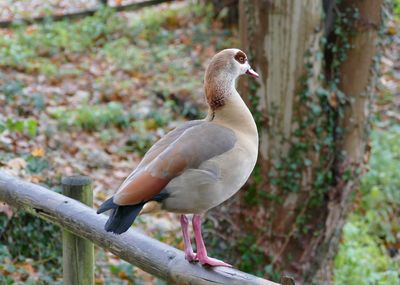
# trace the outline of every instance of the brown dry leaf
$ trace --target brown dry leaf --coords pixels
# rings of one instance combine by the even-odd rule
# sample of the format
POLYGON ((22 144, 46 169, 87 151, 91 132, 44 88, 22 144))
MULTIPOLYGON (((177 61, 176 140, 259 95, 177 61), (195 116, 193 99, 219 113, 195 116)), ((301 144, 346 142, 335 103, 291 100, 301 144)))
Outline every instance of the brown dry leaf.
POLYGON ((335 92, 332 92, 329 97, 328 99, 329 103, 332 106, 330 107, 336 108, 338 104, 338 101, 337 96, 335 92))
POLYGON ((34 175, 32 176, 31 176, 29 180, 30 180, 30 182, 37 184, 41 182, 42 180, 43 182, 43 177, 38 175, 34 175))
POLYGON ((27 34, 32 34, 36 32, 37 31, 37 27, 33 25, 29 26, 28 26, 25 31, 26 31, 27 34))
POLYGON ((167 16, 165 23, 165 27, 169 29, 177 29, 179 26, 179 20, 177 16, 178 15, 172 15, 168 17, 167 16))
POLYGON ((4 203, 1 203, 0 206, 0 213, 5 213, 5 215, 9 218, 7 219, 11 219, 13 215, 13 211, 11 207, 8 205, 4 203))
POLYGON ((96 277, 95 280, 95 284, 98 285, 103 285, 104 283, 103 279, 99 277, 96 277))
POLYGON ((396 35, 397 32, 396 27, 396 23, 394 22, 389 22, 387 29, 387 34, 388 34, 392 36, 396 35))
POLYGON ((25 269, 25 271, 26 271, 30 274, 31 274, 35 273, 35 269, 33 267, 30 262, 26 261, 25 262, 21 264, 21 267, 25 269))
POLYGON ((177 248, 183 250, 184 248, 184 241, 182 240, 177 244, 177 248))
POLYGON ((185 45, 191 45, 192 43, 192 38, 190 36, 183 34, 180 38, 181 43, 185 45))
POLYGON ((27 162, 22 158, 19 157, 12 159, 11 160, 7 162, 7 166, 13 170, 18 170, 16 171, 23 169, 27 166, 27 162))
POLYGON ((127 280, 128 278, 127 274, 123 271, 121 271, 118 273, 118 277, 121 279, 127 280))
POLYGON ((103 201, 106 200, 107 196, 108 195, 104 192, 97 192, 96 197, 98 199, 103 201))
POLYGON ((45 153, 44 149, 40 147, 36 147, 31 151, 31 155, 35 157, 43 157, 45 153))

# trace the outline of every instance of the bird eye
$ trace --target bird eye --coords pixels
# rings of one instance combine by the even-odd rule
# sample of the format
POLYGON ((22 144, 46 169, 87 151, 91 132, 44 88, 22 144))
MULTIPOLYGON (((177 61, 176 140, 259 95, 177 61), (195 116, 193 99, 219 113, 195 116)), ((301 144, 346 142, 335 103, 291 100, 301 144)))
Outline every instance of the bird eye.
POLYGON ((245 63, 247 59, 245 54, 243 52, 239 51, 235 56, 235 60, 241 64, 244 64, 245 63))

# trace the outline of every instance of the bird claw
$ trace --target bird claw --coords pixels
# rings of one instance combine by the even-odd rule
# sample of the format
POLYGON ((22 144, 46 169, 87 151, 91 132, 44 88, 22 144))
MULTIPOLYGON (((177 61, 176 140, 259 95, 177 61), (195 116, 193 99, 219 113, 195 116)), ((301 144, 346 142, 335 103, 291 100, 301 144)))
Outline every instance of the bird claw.
POLYGON ((209 266, 213 267, 218 266, 231 267, 233 266, 229 264, 217 259, 206 256, 202 257, 199 257, 198 255, 196 256, 198 260, 201 264, 205 266, 209 266))
POLYGON ((199 261, 196 256, 196 254, 192 251, 187 251, 189 252, 185 252, 185 259, 189 262, 194 263, 192 262, 197 262, 199 261))

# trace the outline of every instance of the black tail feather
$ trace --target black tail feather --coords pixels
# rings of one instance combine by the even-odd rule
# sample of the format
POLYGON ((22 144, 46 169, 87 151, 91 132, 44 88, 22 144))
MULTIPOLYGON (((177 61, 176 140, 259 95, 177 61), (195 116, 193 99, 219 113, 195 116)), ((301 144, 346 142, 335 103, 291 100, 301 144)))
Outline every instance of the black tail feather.
MULTIPOLYGON (((120 234, 128 230, 133 223, 135 219, 138 215, 147 201, 138 204, 121 206, 114 203, 113 201, 113 197, 111 197, 102 204, 98 209, 96 214, 100 214, 108 210, 112 210, 111 214, 108 220, 105 225, 105 230, 108 232, 112 232, 116 234, 120 234)), ((160 202, 168 197, 170 195, 167 193, 160 193, 156 195, 150 200, 160 202)))
POLYGON ((113 202, 113 197, 112 197, 103 202, 102 205, 98 208, 97 213, 98 214, 100 214, 111 209, 115 209, 119 206, 113 202))
POLYGON ((144 205, 144 203, 139 203, 141 204, 122 206, 118 206, 112 210, 112 212, 108 220, 105 225, 105 230, 108 232, 112 232, 116 234, 120 234, 128 230, 133 223, 136 217, 137 217, 144 205))

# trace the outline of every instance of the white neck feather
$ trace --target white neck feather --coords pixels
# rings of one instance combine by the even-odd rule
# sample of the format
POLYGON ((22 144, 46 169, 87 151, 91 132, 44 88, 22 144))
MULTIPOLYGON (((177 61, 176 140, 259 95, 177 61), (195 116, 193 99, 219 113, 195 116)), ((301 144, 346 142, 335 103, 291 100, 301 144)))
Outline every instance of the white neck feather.
POLYGON ((251 113, 238 92, 235 87, 235 79, 228 75, 224 76, 225 74, 221 75, 217 80, 219 84, 218 84, 223 91, 225 96, 225 105, 215 110, 210 109, 206 120, 212 121, 218 124, 223 125, 241 133, 255 137, 258 142, 258 137, 257 128, 251 113))

